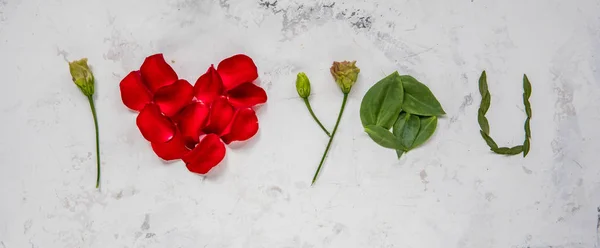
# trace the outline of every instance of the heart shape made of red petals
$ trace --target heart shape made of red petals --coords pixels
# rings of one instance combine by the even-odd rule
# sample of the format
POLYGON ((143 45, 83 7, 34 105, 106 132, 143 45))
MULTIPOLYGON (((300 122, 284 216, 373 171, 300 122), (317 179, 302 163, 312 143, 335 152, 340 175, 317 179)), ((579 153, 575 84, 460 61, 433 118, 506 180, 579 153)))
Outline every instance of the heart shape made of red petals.
POLYGON ((146 58, 139 70, 130 72, 120 83, 121 98, 125 106, 132 110, 140 112, 136 119, 136 123, 143 137, 150 142, 153 150, 162 160, 173 160, 182 159, 190 172, 206 174, 223 160, 226 152, 225 145, 235 141, 244 141, 253 137, 258 131, 258 119, 252 107, 267 102, 266 92, 259 86, 253 83, 258 77, 257 67, 250 57, 240 54, 227 58, 220 62, 216 70, 212 64, 205 73, 198 78, 193 86, 187 81, 179 78, 175 71, 165 60, 163 54, 156 54, 146 58))

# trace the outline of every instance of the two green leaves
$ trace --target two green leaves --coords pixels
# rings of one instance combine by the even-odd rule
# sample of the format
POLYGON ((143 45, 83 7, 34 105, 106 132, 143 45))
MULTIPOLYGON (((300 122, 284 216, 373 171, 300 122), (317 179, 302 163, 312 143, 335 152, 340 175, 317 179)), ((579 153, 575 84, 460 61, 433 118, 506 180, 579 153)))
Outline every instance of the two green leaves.
POLYGON ((432 136, 435 131, 437 124, 437 117, 445 114, 441 105, 427 86, 423 84, 411 76, 405 75, 400 75, 396 71, 378 82, 369 89, 362 100, 360 111, 361 121, 366 133, 378 144, 386 148, 395 149, 399 159, 402 154, 423 144, 432 136))
POLYGON ((529 153, 530 149, 530 141, 531 137, 530 122, 532 116, 531 105, 529 100, 532 90, 531 83, 525 74, 523 78, 523 86, 524 90, 523 97, 527 118, 524 125, 525 135, 525 139, 523 144, 512 147, 499 147, 491 137, 489 123, 485 115, 489 109, 491 102, 491 96, 488 88, 486 71, 483 71, 479 79, 479 90, 482 97, 481 103, 478 112, 478 122, 481 128, 480 133, 485 142, 490 148, 490 150, 498 154, 507 155, 516 155, 522 153, 524 158, 529 153))

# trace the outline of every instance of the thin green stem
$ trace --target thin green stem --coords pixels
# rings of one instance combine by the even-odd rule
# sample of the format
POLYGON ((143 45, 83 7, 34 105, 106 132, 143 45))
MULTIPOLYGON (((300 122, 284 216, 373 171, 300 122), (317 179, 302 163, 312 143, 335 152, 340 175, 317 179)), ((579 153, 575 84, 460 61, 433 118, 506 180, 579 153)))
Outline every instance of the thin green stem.
POLYGON ((93 98, 92 96, 88 96, 88 99, 92 113, 94 121, 95 126, 96 146, 97 167, 97 173, 96 188, 99 188, 100 180, 100 176, 101 172, 100 167, 100 161, 99 140, 99 133, 97 117, 96 111, 94 103, 93 98))
POLYGON ((327 130, 322 124, 319 120, 314 113, 310 104, 308 98, 303 98, 304 102, 305 102, 306 106, 310 113, 313 118, 323 131, 325 132, 328 137, 331 137, 331 135, 327 130))
POLYGON ((342 115, 344 111, 348 96, 348 93, 344 93, 344 95, 342 103, 338 117, 331 136, 325 150, 318 167, 316 171, 312 181, 311 186, 314 185, 315 182, 321 169, 325 159, 327 155, 333 140, 338 128, 342 115))

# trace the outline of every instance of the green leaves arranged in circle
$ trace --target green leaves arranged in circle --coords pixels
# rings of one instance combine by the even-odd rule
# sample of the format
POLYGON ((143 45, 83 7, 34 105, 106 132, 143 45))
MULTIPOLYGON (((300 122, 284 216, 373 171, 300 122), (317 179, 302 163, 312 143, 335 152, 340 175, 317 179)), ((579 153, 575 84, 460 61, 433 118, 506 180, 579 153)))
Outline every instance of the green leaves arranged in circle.
POLYGON ((490 135, 490 128, 489 123, 485 115, 489 109, 491 101, 491 96, 488 88, 486 71, 483 71, 479 79, 479 90, 482 97, 481 103, 478 112, 478 122, 481 129, 480 133, 485 142, 490 148, 490 150, 498 154, 509 155, 516 155, 522 153, 524 157, 530 152, 530 139, 531 137, 530 122, 532 114, 531 106, 529 100, 532 90, 531 84, 525 74, 523 78, 523 86, 524 90, 523 97, 527 118, 524 125, 525 135, 525 139, 523 144, 512 147, 499 147, 490 135))
POLYGON ((366 132, 373 141, 386 148, 395 149, 399 158, 405 153, 425 143, 434 134, 437 124, 437 117, 445 114, 444 110, 429 88, 411 76, 405 75, 399 75, 398 72, 394 72, 381 80, 371 87, 364 96, 361 104, 360 113, 361 121, 366 132), (392 127, 392 132, 388 131, 392 127))

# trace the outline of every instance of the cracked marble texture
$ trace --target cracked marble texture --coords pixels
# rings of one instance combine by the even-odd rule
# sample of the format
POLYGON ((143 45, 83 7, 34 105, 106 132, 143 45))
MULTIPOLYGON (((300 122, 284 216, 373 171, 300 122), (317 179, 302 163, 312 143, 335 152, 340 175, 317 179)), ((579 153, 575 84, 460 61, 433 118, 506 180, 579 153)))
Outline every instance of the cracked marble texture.
POLYGON ((315 1, 281 0, 0 0, 0 210, 0 248, 83 247, 161 248, 166 247, 274 247, 297 248, 337 247, 478 248, 599 248, 600 166, 596 157, 600 147, 600 2, 593 0, 564 1, 556 0, 439 0, 423 1, 401 0, 335 0, 315 1), (215 172, 205 177, 189 173, 181 162, 162 163, 135 127, 135 114, 123 107, 117 83, 130 71, 138 68, 145 57, 161 51, 181 77, 193 81, 212 64, 239 52, 252 56, 259 67, 260 85, 268 92, 269 102, 257 110, 261 128, 253 141, 229 147, 226 159, 215 172), (363 133, 358 111, 363 94, 379 79, 394 71, 415 76, 431 88, 447 112, 430 142, 397 160, 394 151, 378 147, 363 133), (327 140, 309 115, 294 89, 295 73, 306 72, 313 84, 312 105, 325 126, 332 129, 342 96, 327 70, 333 60, 356 60, 361 72, 319 181, 311 188, 310 181, 327 140), (491 154, 480 136, 476 119, 479 100, 477 80, 482 70, 486 70, 493 101, 488 115, 492 135, 499 144, 514 145, 523 141, 522 75, 526 72, 533 85, 532 151, 527 158, 491 154), (94 190, 95 173, 93 123, 86 100, 71 81, 66 61, 87 57, 97 78, 96 101, 100 124, 102 165, 102 190, 94 190))

